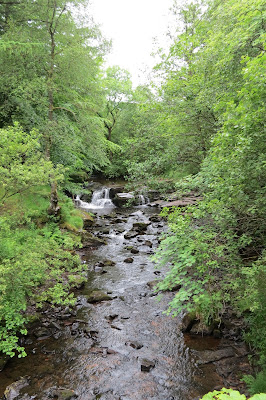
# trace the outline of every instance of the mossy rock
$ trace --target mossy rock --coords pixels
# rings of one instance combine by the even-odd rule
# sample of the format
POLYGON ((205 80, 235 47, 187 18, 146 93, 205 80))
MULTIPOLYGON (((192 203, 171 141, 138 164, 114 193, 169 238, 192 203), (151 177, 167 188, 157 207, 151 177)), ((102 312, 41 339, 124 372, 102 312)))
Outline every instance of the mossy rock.
POLYGON ((92 303, 97 303, 99 302, 112 300, 112 297, 108 295, 108 294, 101 290, 95 290, 90 293, 91 294, 86 295, 87 300, 88 302, 94 304, 92 303))
POLYGON ((81 240, 83 247, 83 248, 90 247, 95 247, 107 244, 105 240, 99 238, 88 232, 84 231, 82 231, 81 236, 81 240))

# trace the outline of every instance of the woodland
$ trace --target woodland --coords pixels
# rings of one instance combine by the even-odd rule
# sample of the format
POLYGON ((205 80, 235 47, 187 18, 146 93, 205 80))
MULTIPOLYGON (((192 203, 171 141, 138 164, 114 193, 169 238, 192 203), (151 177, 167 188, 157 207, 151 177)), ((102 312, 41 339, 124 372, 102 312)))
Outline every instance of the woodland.
POLYGON ((125 178, 129 186, 182 195, 197 192, 202 198, 197 205, 163 211, 169 227, 154 257, 157 266, 171 264, 171 269, 160 285, 160 291, 180 284, 180 289, 169 306, 169 313, 176 315, 184 310, 197 313, 206 325, 218 320, 230 309, 246 321, 245 340, 255 353, 251 360, 257 372, 255 376, 245 376, 251 394, 266 392, 266 338, 265 199, 265 161, 266 8, 264 0, 196 0, 180 6, 173 2, 172 12, 177 22, 170 35, 171 44, 168 51, 157 49, 160 57, 147 84, 133 88, 129 72, 117 66, 105 67, 104 61, 112 43, 103 36, 90 14, 90 7, 85 0, 17 0, 0 0, 0 308, 0 352, 9 356, 24 357, 25 351, 18 338, 27 332, 29 306, 34 303, 39 307, 47 301, 53 304, 74 304, 75 298, 69 291, 81 266, 79 258, 73 250, 81 245, 77 233, 83 226, 82 216, 66 194, 80 192, 92 174, 100 173, 109 178, 125 178))

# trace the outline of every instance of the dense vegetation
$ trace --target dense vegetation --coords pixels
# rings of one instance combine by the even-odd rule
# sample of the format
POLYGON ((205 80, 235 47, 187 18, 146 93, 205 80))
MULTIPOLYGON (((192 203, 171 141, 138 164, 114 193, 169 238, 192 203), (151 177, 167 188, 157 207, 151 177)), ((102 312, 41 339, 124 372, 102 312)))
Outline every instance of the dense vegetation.
POLYGON ((52 302, 72 301, 68 295, 71 280, 80 267, 77 259, 69 251, 79 244, 64 230, 65 226, 80 229, 82 224, 71 203, 57 187, 74 193, 93 171, 101 171, 110 177, 123 176, 133 183, 166 191, 175 190, 178 195, 198 191, 204 199, 196 206, 183 210, 165 211, 169 224, 169 232, 162 241, 155 257, 158 264, 169 264, 170 270, 160 289, 181 285, 180 289, 169 307, 169 313, 194 310, 205 323, 220 321, 229 308, 245 316, 249 327, 245 337, 260 355, 258 363, 260 370, 257 379, 247 377, 252 393, 265 391, 266 346, 265 331, 266 312, 265 291, 266 276, 265 263, 265 143, 265 87, 266 71, 265 40, 266 8, 263 0, 195 0, 180 7, 174 2, 172 10, 177 22, 171 33, 172 42, 168 53, 160 53, 161 61, 154 69, 154 81, 133 90, 129 74, 118 67, 102 68, 104 57, 110 46, 88 14, 85 1, 39 1, 31 3, 22 0, 18 2, 0 2, 0 131, 0 185, 0 321, 1 351, 11 355, 24 353, 17 343, 19 335, 25 333, 27 308, 31 301, 40 306, 46 299, 52 302), (37 297, 36 288, 41 285, 45 289, 37 297))

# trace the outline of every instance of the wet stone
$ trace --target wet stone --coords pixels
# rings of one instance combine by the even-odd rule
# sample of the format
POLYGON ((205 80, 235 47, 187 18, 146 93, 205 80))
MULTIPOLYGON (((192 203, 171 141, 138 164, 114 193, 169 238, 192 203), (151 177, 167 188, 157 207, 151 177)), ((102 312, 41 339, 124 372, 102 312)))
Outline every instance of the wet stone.
POLYGON ((146 240, 144 244, 145 245, 151 248, 153 246, 151 241, 147 240, 146 240))
POLYGON ((67 400, 73 400, 78 398, 78 395, 72 390, 64 388, 52 388, 47 391, 47 393, 48 399, 67 400))
POLYGON ((141 371, 144 372, 151 372, 149 371, 155 367, 155 362, 151 360, 146 359, 142 359, 141 362, 141 371))
POLYGON ((128 231, 124 236, 125 239, 131 239, 136 237, 137 235, 138 237, 138 232, 134 231, 128 231))
POLYGON ((128 343, 128 344, 130 344, 128 345, 137 350, 138 350, 142 348, 143 346, 144 345, 137 341, 133 341, 128 343))
POLYGON ((127 258, 123 261, 126 263, 133 263, 134 259, 130 257, 127 258))
POLYGON ((112 300, 112 297, 110 296, 106 293, 100 290, 95 290, 90 293, 90 294, 86 296, 88 302, 94 304, 92 303, 96 303, 104 301, 112 300))
POLYGON ((142 222, 137 222, 133 224, 133 230, 137 231, 137 232, 141 233, 145 232, 150 224, 150 222, 146 223, 142 222))
POLYGON ((139 250, 135 248, 132 248, 131 251, 132 254, 138 254, 139 252, 139 250))
POLYGON ((8 386, 5 391, 4 394, 4 399, 7 400, 11 400, 15 399, 19 396, 21 389, 28 385, 29 384, 28 380, 24 377, 22 377, 22 378, 8 386))
POLYGON ((34 330, 34 334, 36 338, 49 337, 51 334, 50 330, 44 327, 40 327, 34 330))
POLYGON ((197 362, 198 365, 212 363, 220 360, 226 358, 234 357, 235 353, 234 349, 231 347, 227 347, 227 348, 216 350, 215 351, 207 350, 195 353, 199 356, 199 360, 197 362))

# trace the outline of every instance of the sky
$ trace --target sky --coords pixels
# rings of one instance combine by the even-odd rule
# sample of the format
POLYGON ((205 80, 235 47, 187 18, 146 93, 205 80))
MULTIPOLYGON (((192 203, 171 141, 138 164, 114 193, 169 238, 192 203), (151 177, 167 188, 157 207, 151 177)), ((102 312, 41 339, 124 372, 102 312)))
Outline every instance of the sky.
POLYGON ((154 44, 154 38, 158 37, 160 46, 166 46, 167 41, 165 37, 170 20, 170 8, 174 0, 91 0, 91 5, 90 9, 96 23, 100 24, 101 30, 104 35, 108 39, 112 39, 112 49, 111 53, 107 58, 107 65, 118 65, 131 73, 134 86, 144 83, 146 74, 141 71, 150 70, 156 62, 150 54, 157 48, 154 44))

